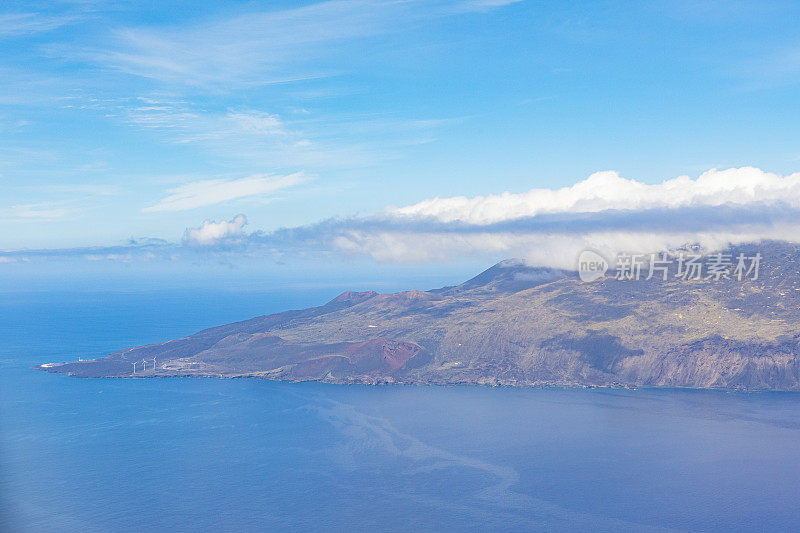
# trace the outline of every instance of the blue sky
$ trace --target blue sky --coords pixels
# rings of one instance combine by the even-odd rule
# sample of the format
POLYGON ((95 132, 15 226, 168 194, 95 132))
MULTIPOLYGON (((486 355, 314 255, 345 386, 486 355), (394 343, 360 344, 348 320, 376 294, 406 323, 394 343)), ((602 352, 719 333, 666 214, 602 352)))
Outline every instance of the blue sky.
MULTIPOLYGON (((570 187, 599 171, 614 171, 644 187, 688 174, 693 180, 710 169, 755 167, 783 179, 800 167, 800 136, 795 115, 800 77, 800 6, 795 2, 545 2, 498 0, 271 2, 118 2, 60 0, 51 2, 4 2, 0 10, 0 243, 9 261, 26 251, 94 247, 112 257, 129 256, 104 249, 164 240, 184 247, 194 243, 186 228, 205 228, 208 244, 258 236, 262 254, 284 255, 285 234, 272 233, 280 228, 298 228, 307 233, 325 220, 363 220, 434 198, 471 197, 570 187), (200 226, 205 221, 231 221, 245 213, 247 226, 200 226)), ((336 236, 330 246, 306 247, 307 260, 321 247, 391 262, 404 255, 416 257, 405 243, 391 253, 376 252, 375 239, 336 236)), ((735 178, 744 191, 755 177, 744 173, 735 178)), ((492 250, 497 258, 515 251, 511 245, 492 250)), ((765 178, 782 192, 787 183, 765 178)), ((563 209, 578 212, 584 199, 563 209)), ((449 260, 429 253, 417 259, 449 260)), ((611 203, 603 208, 639 208, 611 203)), ((723 189, 728 175, 715 178, 723 189)), ((520 216, 541 216, 530 209, 520 216)))

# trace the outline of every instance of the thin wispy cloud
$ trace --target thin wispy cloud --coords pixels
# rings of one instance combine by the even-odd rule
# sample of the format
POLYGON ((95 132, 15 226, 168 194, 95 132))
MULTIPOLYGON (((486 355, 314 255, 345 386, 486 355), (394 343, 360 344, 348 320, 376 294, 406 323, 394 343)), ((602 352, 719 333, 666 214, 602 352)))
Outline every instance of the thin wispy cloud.
POLYGON ((13 205, 6 208, 0 208, 0 221, 11 222, 17 222, 24 221, 28 222, 39 221, 43 222, 61 219, 74 214, 75 210, 71 207, 67 206, 64 202, 39 202, 37 203, 13 205))
POLYGON ((15 37, 44 32, 51 31, 74 22, 79 18, 74 16, 50 15, 32 12, 30 13, 12 13, 0 14, 0 38, 15 37))
POLYGON ((53 194, 78 195, 86 197, 105 196, 118 196, 121 192, 120 187, 112 185, 94 184, 73 184, 66 183, 62 184, 55 184, 30 187, 35 190, 53 194))
MULTIPOLYGON (((88 132, 125 125, 131 130, 102 139, 86 135, 84 145, 109 164, 101 170, 138 197, 158 198, 149 181, 128 185, 125 150, 138 151, 138 144, 116 143, 128 134, 162 143, 151 155, 159 166, 180 165, 182 156, 206 163, 216 174, 221 167, 245 175, 254 171, 288 175, 300 170, 317 174, 371 166, 400 157, 405 149, 438 138, 432 130, 453 124, 453 119, 423 116, 403 117, 394 109, 321 109, 307 98, 298 98, 291 93, 300 90, 341 91, 336 98, 367 92, 358 72, 363 72, 364 51, 377 52, 370 62, 384 54, 387 35, 417 32, 432 21, 458 16, 452 7, 471 4, 460 0, 408 1, 332 0, 291 8, 253 4, 245 7, 209 6, 178 16, 131 16, 136 10, 97 5, 95 10, 69 3, 48 6, 49 12, 0 14, 0 37, 10 37, 2 42, 15 47, 26 35, 43 34, 19 56, 19 65, 5 60, 0 68, 7 82, 0 94, 0 102, 14 106, 21 117, 37 115, 30 137, 48 138, 42 145, 52 149, 51 161, 30 164, 24 157, 18 158, 14 202, 32 206, 38 199, 70 199, 82 191, 64 183, 83 178, 74 163, 89 158, 75 155, 80 143, 62 144, 49 132, 81 126, 78 138, 88 132), (328 82, 269 88, 270 99, 256 92, 271 84, 344 75, 336 88, 328 82), (21 181, 33 171, 40 177, 47 171, 52 187, 35 191, 21 181), (76 22, 83 23, 69 33, 52 31, 76 22), (53 120, 53 128, 43 132, 45 122, 53 120)), ((143 209, 148 213, 183 211, 231 201, 268 198, 272 189, 262 181, 221 183, 209 180, 177 187, 143 209)), ((119 198, 120 214, 142 208, 119 198)), ((91 209, 76 204, 75 209, 92 217, 91 209)), ((9 132, 11 122, 3 122, 1 132, 9 132)))
POLYGON ((432 18, 438 18, 466 11, 486 11, 516 2, 521 0, 413 1, 330 0, 297 8, 253 12, 226 18, 216 18, 182 26, 125 28, 113 31, 113 42, 102 48, 60 47, 66 55, 130 74, 179 85, 222 88, 275 84, 330 76, 343 72, 336 62, 329 61, 341 46, 376 36, 401 31, 432 18))
POLYGON ((333 70, 313 67, 313 60, 325 55, 337 41, 362 38, 392 30, 392 21, 404 20, 414 2, 377 2, 350 0, 334 0, 292 9, 250 13, 225 19, 200 22, 188 27, 148 28, 130 28, 114 31, 114 45, 108 49, 76 51, 85 59, 123 72, 167 82, 189 85, 254 85, 284 82, 330 74, 333 70))
MULTIPOLYGON (((220 112, 211 112, 195 108, 184 103, 154 102, 149 104, 129 107, 119 106, 119 112, 123 114, 123 120, 133 126, 152 130, 162 133, 169 142, 181 144, 230 140, 234 142, 240 142, 246 139, 251 141, 272 142, 289 135, 282 120, 278 115, 251 109, 231 109, 220 112)), ((293 137, 297 137, 298 133, 293 133, 293 137)))
POLYGON ((778 47, 774 50, 766 52, 760 50, 755 54, 745 58, 728 67, 727 70, 730 76, 740 79, 744 88, 748 90, 762 90, 768 88, 796 85, 800 82, 800 46, 794 43, 778 47))
POLYGON ((155 204, 144 208, 143 212, 183 211, 246 198, 262 198, 275 192, 294 186, 309 180, 304 174, 300 172, 283 176, 261 175, 255 175, 232 180, 219 179, 198 181, 185 184, 167 191, 168 195, 155 204))
POLYGON ((466 11, 488 11, 497 8, 521 2, 524 0, 468 0, 459 3, 456 7, 457 10, 466 11))
POLYGON ((311 112, 290 115, 289 120, 273 112, 243 107, 215 110, 208 110, 181 100, 139 97, 135 100, 106 104, 108 112, 131 127, 150 133, 165 143, 192 146, 203 146, 219 156, 260 166, 268 165, 279 168, 331 168, 367 166, 391 157, 398 147, 416 144, 431 138, 434 131, 463 122, 465 118, 449 119, 429 119, 377 116, 370 114, 351 116, 311 116, 311 112))

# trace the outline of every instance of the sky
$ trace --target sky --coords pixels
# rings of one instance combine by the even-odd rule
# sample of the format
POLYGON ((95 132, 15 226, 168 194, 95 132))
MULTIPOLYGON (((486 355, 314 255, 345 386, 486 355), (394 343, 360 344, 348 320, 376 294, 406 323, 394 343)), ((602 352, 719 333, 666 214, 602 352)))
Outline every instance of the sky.
POLYGON ((20 269, 120 263, 146 263, 142 271, 174 268, 178 265, 270 265, 367 262, 384 265, 455 264, 466 259, 483 264, 513 256, 546 266, 567 266, 586 245, 648 250, 695 241, 711 247, 763 237, 796 240, 800 187, 800 130, 796 127, 800 68, 800 3, 779 1, 539 2, 528 0, 332 0, 325 2, 206 2, 67 0, 40 2, 5 0, 0 13, 0 267, 20 269))

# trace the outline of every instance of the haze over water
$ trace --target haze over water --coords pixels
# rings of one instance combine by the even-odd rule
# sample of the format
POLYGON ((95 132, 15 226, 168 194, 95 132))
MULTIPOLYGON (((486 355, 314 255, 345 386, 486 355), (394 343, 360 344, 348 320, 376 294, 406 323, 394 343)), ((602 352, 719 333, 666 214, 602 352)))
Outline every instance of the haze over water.
POLYGON ((183 336, 203 328, 271 312, 323 303, 339 289, 292 291, 199 290, 86 292, 81 290, 3 292, 0 296, 0 465, 3 531, 264 530, 464 530, 485 529, 519 531, 540 529, 750 531, 791 529, 800 523, 800 461, 800 395, 791 393, 740 394, 685 390, 540 390, 469 387, 376 387, 278 383, 258 380, 168 379, 77 379, 30 370, 31 364, 100 356, 121 348, 183 336))

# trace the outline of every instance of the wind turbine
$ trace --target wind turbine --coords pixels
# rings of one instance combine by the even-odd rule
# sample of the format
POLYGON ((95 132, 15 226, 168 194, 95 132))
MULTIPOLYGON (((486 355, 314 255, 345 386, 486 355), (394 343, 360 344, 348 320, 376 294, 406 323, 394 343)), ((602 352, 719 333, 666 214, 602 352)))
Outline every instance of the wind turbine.
POLYGON ((132 362, 133 366, 133 374, 137 373, 136 372, 136 362, 134 362, 136 361, 132 362))
POLYGON ((156 367, 156 356, 154 356, 152 360, 153 362, 153 370, 155 373, 156 367))

